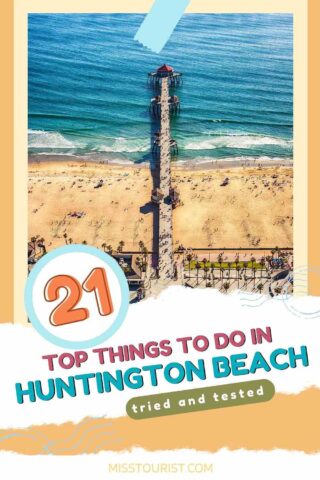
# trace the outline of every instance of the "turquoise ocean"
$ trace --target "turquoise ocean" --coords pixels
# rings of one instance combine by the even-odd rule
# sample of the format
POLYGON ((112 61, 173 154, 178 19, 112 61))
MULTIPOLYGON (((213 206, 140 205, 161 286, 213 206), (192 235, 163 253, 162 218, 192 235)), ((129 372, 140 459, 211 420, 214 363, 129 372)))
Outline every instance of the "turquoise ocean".
POLYGON ((217 159, 234 160, 291 160, 293 153, 293 16, 284 14, 226 14, 184 15, 164 50, 158 56, 132 40, 143 19, 142 15, 122 14, 30 14, 28 23, 29 37, 28 50, 29 88, 28 121, 29 157, 46 158, 79 157, 87 159, 126 162, 145 162, 151 160, 151 141, 155 126, 150 116, 149 105, 153 93, 147 82, 147 73, 166 63, 183 73, 184 83, 176 92, 181 101, 181 114, 172 119, 172 137, 178 141, 179 149, 178 161, 217 159))

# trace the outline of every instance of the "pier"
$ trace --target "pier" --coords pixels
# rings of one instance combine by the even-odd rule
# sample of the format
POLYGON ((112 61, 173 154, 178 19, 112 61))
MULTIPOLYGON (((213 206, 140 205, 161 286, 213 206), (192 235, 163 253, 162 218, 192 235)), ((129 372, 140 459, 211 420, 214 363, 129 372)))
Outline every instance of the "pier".
POLYGON ((173 239, 172 210, 172 205, 170 196, 171 182, 171 148, 170 141, 171 137, 170 130, 170 115, 168 99, 169 93, 168 78, 163 78, 161 89, 161 119, 160 142, 160 187, 163 197, 159 205, 159 248, 158 271, 159 278, 165 280, 173 277, 174 273, 173 264, 173 239))
POLYGON ((153 117, 159 120, 159 132, 155 133, 154 143, 152 149, 152 153, 157 156, 154 186, 151 195, 152 202, 157 205, 158 211, 158 216, 157 221, 158 225, 157 252, 157 272, 159 280, 166 281, 174 278, 175 274, 174 262, 173 239, 173 221, 172 216, 173 210, 179 203, 180 196, 178 191, 171 185, 171 155, 178 154, 178 146, 176 141, 171 138, 170 123, 170 116, 177 114, 180 110, 180 99, 175 95, 170 95, 170 90, 181 84, 181 78, 182 74, 175 72, 173 68, 167 65, 164 65, 155 72, 149 73, 148 77, 155 91, 161 90, 155 97, 151 99, 150 108, 150 112, 153 117))

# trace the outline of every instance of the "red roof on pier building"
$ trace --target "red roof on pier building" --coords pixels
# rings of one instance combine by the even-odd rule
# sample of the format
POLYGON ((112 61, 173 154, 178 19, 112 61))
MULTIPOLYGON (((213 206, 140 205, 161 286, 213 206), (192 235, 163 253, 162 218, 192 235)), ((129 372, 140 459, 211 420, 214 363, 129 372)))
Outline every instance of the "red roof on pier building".
POLYGON ((166 64, 163 65, 159 68, 158 68, 157 72, 160 73, 173 73, 174 71, 174 69, 170 66, 166 64))

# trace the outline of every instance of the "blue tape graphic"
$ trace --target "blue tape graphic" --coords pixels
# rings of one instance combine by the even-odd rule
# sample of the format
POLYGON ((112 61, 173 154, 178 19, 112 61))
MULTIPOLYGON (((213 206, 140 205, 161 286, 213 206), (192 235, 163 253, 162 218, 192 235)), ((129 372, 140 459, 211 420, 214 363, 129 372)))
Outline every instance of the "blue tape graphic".
POLYGON ((138 41, 146 47, 156 53, 160 53, 166 44, 191 0, 155 0, 155 1, 150 11, 145 18, 138 31, 134 39, 138 41))

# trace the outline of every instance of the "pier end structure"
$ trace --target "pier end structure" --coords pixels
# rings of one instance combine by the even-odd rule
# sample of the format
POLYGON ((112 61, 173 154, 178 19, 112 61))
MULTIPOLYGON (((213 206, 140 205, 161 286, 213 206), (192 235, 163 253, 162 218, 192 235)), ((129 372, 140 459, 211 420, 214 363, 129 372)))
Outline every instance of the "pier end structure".
POLYGON ((183 81, 183 73, 175 71, 172 67, 166 64, 164 64, 154 72, 150 72, 148 75, 148 79, 150 84, 154 88, 160 89, 162 84, 162 79, 165 78, 168 80, 169 87, 173 87, 180 86, 183 81))

